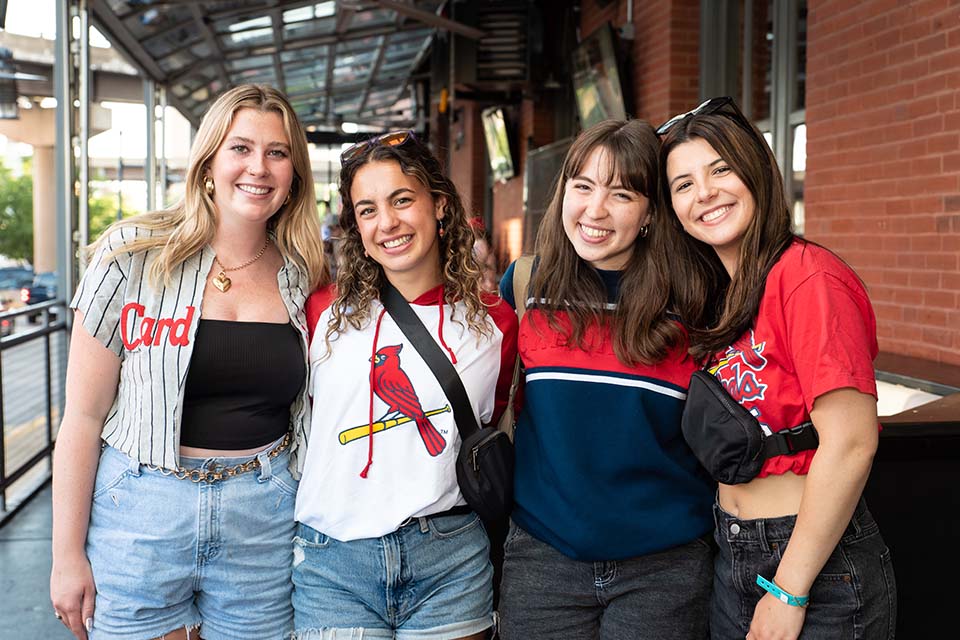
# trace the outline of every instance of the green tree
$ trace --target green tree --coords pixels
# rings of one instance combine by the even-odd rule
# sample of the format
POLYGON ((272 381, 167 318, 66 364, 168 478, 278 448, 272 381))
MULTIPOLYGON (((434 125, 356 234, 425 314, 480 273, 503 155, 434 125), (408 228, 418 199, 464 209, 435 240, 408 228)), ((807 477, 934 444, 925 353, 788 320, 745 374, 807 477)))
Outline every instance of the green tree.
POLYGON ((13 259, 23 259, 32 263, 33 257, 33 188, 32 177, 27 173, 20 177, 14 177, 11 170, 0 163, 0 254, 13 259))
MULTIPOLYGON (((109 225, 117 220, 117 204, 116 197, 94 196, 88 200, 89 232, 89 238, 91 242, 95 241, 109 225)), ((123 209, 121 217, 126 218, 136 213, 123 209)))

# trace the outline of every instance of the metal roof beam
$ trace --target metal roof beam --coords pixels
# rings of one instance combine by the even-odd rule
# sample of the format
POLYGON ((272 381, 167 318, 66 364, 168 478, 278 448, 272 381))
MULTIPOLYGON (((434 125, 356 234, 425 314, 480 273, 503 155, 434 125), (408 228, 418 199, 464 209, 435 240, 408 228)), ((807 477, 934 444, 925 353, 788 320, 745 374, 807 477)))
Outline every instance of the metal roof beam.
MULTIPOLYGON (((276 82, 276 86, 286 94, 286 83, 284 71, 279 52, 283 50, 283 43, 282 12, 281 8, 275 8, 270 13, 272 23, 274 43, 276 50, 272 55, 272 60, 276 82)), ((278 4, 279 0, 273 0, 274 5, 278 4)))
POLYGON ((372 0, 373 3, 385 9, 389 9, 430 26, 452 32, 477 41, 487 35, 483 31, 415 7, 396 0, 372 0))
POLYGON ((207 41, 215 57, 214 65, 223 85, 223 91, 231 86, 230 78, 223 63, 223 53, 216 36, 204 18, 203 10, 196 4, 191 4, 190 7, 191 12, 203 36, 207 41))
POLYGON ((374 63, 370 71, 366 85, 363 90, 363 94, 357 112, 362 113, 365 108, 371 92, 374 82, 382 64, 389 39, 389 36, 383 36, 380 42, 377 55, 374 63))

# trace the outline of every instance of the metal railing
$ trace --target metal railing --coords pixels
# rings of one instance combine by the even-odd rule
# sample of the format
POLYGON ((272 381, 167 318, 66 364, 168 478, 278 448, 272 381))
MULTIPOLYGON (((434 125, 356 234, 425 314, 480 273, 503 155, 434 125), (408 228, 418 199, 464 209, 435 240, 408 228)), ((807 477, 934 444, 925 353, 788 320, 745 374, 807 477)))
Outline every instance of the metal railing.
POLYGON ((55 427, 62 414, 67 344, 66 306, 63 300, 53 300, 0 313, 0 323, 8 319, 15 327, 18 319, 30 321, 40 317, 41 321, 37 327, 28 327, 0 338, 0 425, 3 429, 0 445, 0 524, 7 520, 33 493, 44 485, 51 475, 55 427), (35 476, 32 483, 14 502, 7 494, 13 484, 29 475, 35 476), (43 376, 42 410, 31 412, 30 403, 36 404, 36 389, 43 376), (26 357, 7 358, 17 346, 26 357), (40 352, 34 345, 42 340, 42 362, 33 351, 40 352), (22 388, 14 389, 13 398, 7 395, 8 388, 15 385, 22 388), (38 468, 46 460, 47 467, 44 471, 38 468), (15 446, 10 446, 15 438, 15 446))

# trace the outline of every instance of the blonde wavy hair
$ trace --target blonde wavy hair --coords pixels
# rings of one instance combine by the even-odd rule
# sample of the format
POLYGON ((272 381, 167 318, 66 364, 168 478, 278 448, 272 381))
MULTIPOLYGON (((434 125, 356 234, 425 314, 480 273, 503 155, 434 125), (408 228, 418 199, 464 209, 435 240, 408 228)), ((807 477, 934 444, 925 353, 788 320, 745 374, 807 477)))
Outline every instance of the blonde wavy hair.
POLYGON ((373 162, 397 162, 404 173, 417 179, 427 188, 433 198, 444 197, 446 201, 443 220, 444 234, 439 238, 442 281, 445 303, 462 302, 466 309, 463 320, 476 337, 491 335, 491 329, 485 321, 487 313, 481 294, 481 272, 472 251, 476 236, 455 186, 444 173, 438 161, 424 144, 412 134, 401 145, 389 146, 372 142, 355 157, 346 162, 341 169, 339 190, 342 203, 340 226, 343 232, 339 247, 339 270, 337 276, 337 296, 332 304, 331 315, 325 337, 328 347, 332 337, 350 327, 361 329, 371 318, 371 303, 377 299, 385 277, 382 267, 365 253, 357 223, 351 191, 357 171, 366 164, 373 162))
POLYGON ((294 173, 289 200, 268 220, 268 228, 280 253, 287 259, 298 265, 305 273, 311 290, 329 282, 329 273, 323 251, 312 173, 304 130, 291 105, 281 91, 265 85, 245 84, 233 88, 220 95, 204 116, 190 151, 184 197, 167 209, 152 211, 119 221, 110 226, 89 249, 92 253, 117 229, 132 227, 147 231, 147 235, 139 234, 113 251, 112 256, 125 251, 133 253, 159 249, 159 253, 150 265, 148 276, 154 285, 169 284, 172 272, 190 257, 198 253, 213 240, 217 226, 217 210, 212 198, 203 187, 203 179, 210 169, 210 162, 222 144, 237 112, 248 107, 262 113, 273 112, 280 116, 289 142, 294 173))

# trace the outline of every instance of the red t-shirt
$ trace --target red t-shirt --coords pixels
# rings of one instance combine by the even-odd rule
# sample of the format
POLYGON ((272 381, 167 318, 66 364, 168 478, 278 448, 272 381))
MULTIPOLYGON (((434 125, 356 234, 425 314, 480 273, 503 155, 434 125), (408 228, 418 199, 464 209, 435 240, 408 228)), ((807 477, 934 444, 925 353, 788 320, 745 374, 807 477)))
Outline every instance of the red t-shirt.
MULTIPOLYGON (((719 378, 733 398, 755 415, 766 431, 773 432, 793 427, 810 420, 810 412, 816 398, 832 390, 849 387, 876 397, 876 383, 872 362, 878 352, 875 317, 864 286, 850 267, 827 249, 797 239, 784 253, 769 273, 754 326, 722 354, 710 370, 719 378)), ((791 455, 777 456, 766 461, 758 477, 783 474, 788 471, 801 475, 807 473, 816 450, 808 450, 791 455)))

